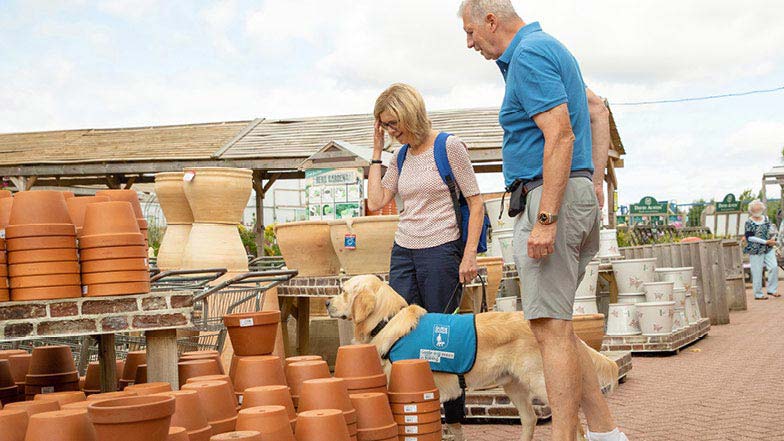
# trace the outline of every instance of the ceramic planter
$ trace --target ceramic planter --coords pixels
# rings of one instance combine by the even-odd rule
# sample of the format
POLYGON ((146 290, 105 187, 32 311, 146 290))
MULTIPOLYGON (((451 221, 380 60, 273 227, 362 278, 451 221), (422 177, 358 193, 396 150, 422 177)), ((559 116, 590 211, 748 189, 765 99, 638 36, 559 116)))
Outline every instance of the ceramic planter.
POLYGON ((620 294, 619 292, 618 297, 619 303, 639 303, 646 302, 647 298, 645 293, 628 293, 620 294))
POLYGON ((686 328, 688 324, 685 314, 684 310, 676 309, 674 311, 672 322, 672 333, 686 328))
POLYGON ((399 219, 397 215, 390 216, 369 216, 330 221, 329 227, 332 246, 343 270, 348 275, 388 272, 390 263, 392 249, 399 219), (354 247, 346 247, 346 238, 348 234, 354 235, 354 247))
POLYGON ((182 269, 198 269, 220 267, 226 268, 231 272, 248 272, 247 254, 241 240, 237 226, 233 225, 194 223, 190 231, 182 260, 182 269))
POLYGON ((76 247, 69 248, 23 251, 9 252, 7 255, 8 264, 23 264, 43 262, 57 262, 66 261, 77 262, 79 259, 76 247))
POLYGON ((297 441, 350 441, 348 429, 341 411, 336 409, 323 409, 303 412, 298 414, 298 420, 295 433, 297 441))
POLYGON ((260 433, 263 439, 286 441, 294 441, 294 437, 288 413, 285 407, 274 405, 262 406, 244 409, 239 412, 236 429, 238 431, 256 431, 260 433))
POLYGON ((599 313, 596 301, 596 297, 583 297, 579 298, 575 298, 573 309, 573 315, 595 314, 599 313))
POLYGON ((586 267, 583 278, 577 288, 575 296, 576 299, 587 298, 596 298, 597 287, 599 271, 599 262, 590 262, 586 267))
POLYGON ((24 191, 17 193, 13 199, 9 220, 9 225, 48 224, 72 224, 65 200, 62 193, 57 191, 24 191))
POLYGON ((84 297, 116 296, 119 295, 128 295, 148 293, 151 289, 149 280, 142 282, 132 282, 112 283, 98 284, 84 285, 83 290, 84 297))
POLYGON ((86 210, 88 204, 102 202, 109 202, 109 198, 104 196, 88 196, 86 197, 76 197, 67 199, 66 203, 70 218, 76 229, 79 236, 83 227, 86 210))
POLYGON ((95 195, 109 198, 110 201, 117 202, 128 202, 132 207, 135 219, 143 219, 144 217, 139 199, 138 194, 135 190, 127 189, 112 189, 108 190, 103 190, 97 191, 95 195))
POLYGON ((645 302, 636 304, 640 327, 643 335, 648 336, 659 336, 668 335, 672 332, 672 328, 675 302, 645 302))
POLYGON ((670 281, 674 282, 674 288, 678 289, 679 288, 686 289, 688 292, 691 288, 693 273, 693 267, 683 267, 681 268, 660 268, 656 269, 656 276, 659 281, 670 281))
POLYGON ((330 378, 330 372, 326 361, 321 360, 319 361, 307 361, 291 363, 285 366, 285 374, 287 383, 291 389, 291 394, 296 406, 300 395, 301 386, 304 381, 319 378, 330 378))
POLYGON ((109 259, 103 260, 82 262, 81 267, 82 274, 117 272, 127 272, 131 271, 138 272, 149 272, 149 267, 146 258, 127 258, 125 259, 109 259))
POLYGON ((192 226, 189 224, 168 224, 165 231, 157 256, 157 267, 163 271, 180 269, 182 265, 183 256, 188 239, 192 226))
POLYGON ((167 441, 189 441, 189 437, 187 431, 182 427, 170 426, 167 441))
POLYGON ((87 409, 70 409, 36 414, 30 417, 25 441, 70 441, 74 440, 85 441, 95 441, 96 439, 94 430, 88 419, 87 409))
POLYGON ((263 441, 260 433, 256 431, 235 431, 233 432, 229 432, 214 436, 209 440, 214 441, 234 441, 238 440, 247 441, 263 441))
POLYGON ((477 263, 479 267, 484 266, 487 271, 487 301, 488 309, 492 310, 495 304, 497 295, 503 275, 503 258, 500 256, 495 257, 491 256, 487 256, 483 257, 477 257, 477 263))
POLYGON ((141 396, 137 397, 121 398, 95 402, 88 406, 89 417, 95 429, 97 441, 125 441, 129 440, 166 441, 168 437, 169 428, 171 417, 175 411, 175 401, 174 397, 156 396, 141 396))
POLYGON ((67 404, 77 402, 86 401, 86 395, 81 391, 69 391, 65 392, 60 392, 36 395, 33 400, 42 400, 57 401, 60 406, 61 407, 67 404))
POLYGON ((575 334, 587 344, 594 349, 598 351, 601 349, 601 346, 604 335, 604 320, 605 318, 603 314, 588 314, 584 315, 578 315, 573 317, 573 326, 575 334))
POLYGON ((696 297, 693 295, 687 298, 687 303, 689 303, 693 306, 690 309, 690 315, 687 317, 690 324, 693 324, 702 319, 701 315, 697 301, 696 297))
POLYGON ((168 172, 166 173, 157 173, 155 176, 155 191, 158 201, 166 219, 167 225, 190 224, 194 221, 192 212, 183 188, 183 172, 168 172))
POLYGON ((183 183, 183 189, 193 215, 194 223, 210 223, 235 225, 241 222, 243 212, 246 207, 252 191, 252 171, 248 169, 216 167, 197 167, 183 170, 187 173, 193 173, 193 178, 183 183))
POLYGON ((182 427, 186 430, 190 441, 209 441, 212 431, 205 414, 197 391, 191 390, 180 390, 155 394, 155 396, 170 396, 175 398, 175 411, 171 418, 171 425, 182 427))
POLYGON ((497 238, 501 253, 504 263, 508 264, 515 263, 514 258, 513 243, 513 231, 510 227, 509 229, 500 229, 493 232, 494 238, 497 238))
POLYGON ((647 302, 668 301, 673 301, 673 293, 674 283, 670 281, 666 281, 664 282, 653 282, 645 283, 643 286, 645 293, 647 302))
POLYGON ((216 434, 233 431, 235 428, 237 417, 236 403, 233 391, 229 383, 222 381, 210 381, 185 384, 181 390, 195 390, 199 395, 199 399, 209 423, 212 427, 212 433, 216 434))
POLYGON ((32 416, 40 413, 51 412, 59 410, 59 405, 57 401, 36 400, 30 400, 26 401, 23 401, 7 404, 3 410, 20 409, 27 412, 28 416, 32 416))
POLYGON ((274 385, 270 386, 261 386, 248 388, 244 390, 243 395, 242 409, 247 409, 260 406, 282 406, 286 408, 289 421, 293 428, 296 420, 296 413, 288 387, 283 385, 274 385))
POLYGON ((298 270, 300 276, 330 276, 339 274, 341 264, 336 253, 330 234, 330 224, 326 221, 304 221, 279 224, 275 226, 276 239, 286 264, 288 268, 298 270))
POLYGON ((29 415, 24 409, 7 409, 0 410, 0 427, 2 427, 2 433, 0 433, 0 440, 7 441, 24 441, 25 435, 27 430, 29 415))
MULTIPOLYGON (((501 229, 513 228, 514 224, 514 219, 509 217, 506 209, 502 211, 501 206, 502 198, 495 198, 487 200, 484 202, 487 213, 494 231, 501 229)), ((508 209, 508 206, 503 207, 508 209)))
POLYGON ((639 335, 641 332, 637 315, 636 304, 628 303, 614 303, 609 305, 606 335, 611 336, 618 336, 639 335))
POLYGON ((600 232, 600 248, 597 257, 604 259, 616 258, 621 256, 617 241, 617 230, 613 229, 602 229, 600 232))
POLYGON ((240 393, 251 387, 273 385, 286 385, 286 380, 282 363, 279 357, 275 356, 252 356, 241 358, 238 362, 234 380, 235 391, 240 393))
POLYGON ((357 413, 358 440, 367 441, 372 441, 388 439, 397 435, 397 424, 395 421, 386 395, 379 393, 369 393, 367 394, 352 394, 350 398, 357 413))
POLYGON ((179 361, 178 366, 179 384, 181 388, 186 383, 188 378, 203 376, 220 374, 219 363, 214 359, 200 359, 196 360, 179 361))
POLYGON ((273 353, 276 338, 278 325, 280 321, 280 311, 274 310, 232 314, 223 316, 223 322, 227 329, 235 354, 239 356, 264 355, 273 353))
POLYGON ((654 281, 655 258, 646 258, 642 259, 619 260, 612 263, 613 270, 619 293, 639 293, 643 292, 643 284, 654 281))
POLYGON ((134 384, 126 387, 124 391, 133 392, 139 396, 143 396, 156 394, 164 392, 167 392, 172 390, 171 384, 164 382, 152 382, 150 383, 134 384))
POLYGON ((679 310, 685 309, 687 291, 684 289, 675 288, 673 291, 673 300, 675 303, 674 309, 679 310))
POLYGON ((85 249, 80 250, 80 254, 79 259, 82 263, 90 261, 100 261, 110 259, 123 259, 138 258, 147 259, 147 252, 144 246, 140 245, 136 245, 134 246, 102 247, 97 248, 85 249))

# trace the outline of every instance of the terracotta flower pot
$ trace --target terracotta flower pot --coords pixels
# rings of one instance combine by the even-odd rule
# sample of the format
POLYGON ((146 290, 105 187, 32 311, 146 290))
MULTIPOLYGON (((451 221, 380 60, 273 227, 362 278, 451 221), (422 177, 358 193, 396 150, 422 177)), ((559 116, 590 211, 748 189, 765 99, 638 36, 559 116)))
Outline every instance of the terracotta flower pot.
POLYGON ((296 420, 296 413, 288 387, 283 385, 273 385, 269 386, 261 386, 244 389, 242 408, 246 409, 261 406, 270 406, 275 405, 285 407, 287 411, 289 422, 292 423, 296 420))
POLYGON ((58 401, 34 400, 29 400, 27 401, 23 401, 12 403, 10 403, 4 407, 4 410, 17 409, 25 410, 29 416, 32 416, 39 413, 56 411, 60 409, 58 401))
POLYGON ((208 422, 199 398, 198 392, 193 390, 181 390, 156 394, 155 395, 173 396, 176 401, 175 412, 172 416, 171 425, 185 428, 188 434, 190 441, 208 441, 212 433, 212 429, 208 422))
POLYGON ((263 441, 260 433, 256 431, 234 431, 216 435, 210 438, 210 441, 229 441, 233 440, 252 441, 263 441))
POLYGON ((70 248, 50 249, 41 250, 21 251, 9 252, 7 256, 8 264, 26 264, 44 262, 60 262, 65 261, 78 262, 79 258, 75 247, 70 248))
POLYGON ((144 246, 140 245, 133 246, 103 247, 80 250, 80 260, 82 263, 90 261, 100 261, 108 259, 120 259, 141 258, 146 259, 148 256, 144 246))
POLYGON ((398 425, 398 434, 402 436, 419 436, 437 433, 440 440, 442 427, 439 414, 439 419, 430 423, 410 424, 398 425))
POLYGON ((138 194, 135 190, 127 189, 128 190, 116 189, 112 189, 110 190, 101 190, 96 192, 95 196, 103 196, 109 198, 110 201, 122 201, 130 203, 134 213, 134 218, 144 218, 138 194))
POLYGON ((61 345, 57 346, 44 346, 33 348, 28 375, 56 374, 67 372, 75 372, 76 370, 70 346, 61 345))
POLYGON ((384 439, 397 435, 397 425, 395 421, 386 395, 379 393, 371 393, 367 394, 355 394, 350 396, 350 400, 357 413, 358 438, 362 438, 367 441, 384 439))
POLYGON ((24 288, 55 287, 62 286, 72 286, 81 284, 81 279, 79 273, 73 274, 57 274, 34 276, 12 277, 10 280, 11 289, 24 288))
POLYGON ((114 392, 110 392, 102 393, 91 395, 87 397, 87 401, 93 402, 96 401, 109 400, 121 398, 126 398, 139 396, 136 392, 132 391, 118 391, 114 392))
POLYGON ((194 221, 192 212, 183 188, 183 172, 167 172, 155 174, 155 192, 159 203, 166 219, 167 225, 186 224, 190 224, 194 221))
MULTIPOLYGON (((29 366, 32 355, 31 354, 23 353, 24 354, 10 355, 8 359, 10 369, 15 382, 19 386, 20 382, 23 386, 26 375, 29 369, 29 366)), ((25 387, 21 387, 21 392, 23 393, 25 387)))
POLYGON ((69 223, 64 224, 36 224, 14 225, 8 225, 6 228, 6 239, 14 239, 36 237, 67 236, 76 236, 76 231, 73 224, 69 223))
POLYGON ((427 402, 401 404, 399 403, 390 403, 390 406, 394 415, 417 414, 439 411, 441 405, 438 400, 425 401, 427 402))
POLYGON ((134 384, 125 388, 125 391, 135 392, 137 395, 142 396, 157 394, 158 393, 172 391, 171 384, 164 382, 152 382, 150 383, 134 384))
POLYGON ((40 413, 30 417, 25 441, 70 441, 74 440, 85 441, 92 441, 96 440, 95 433, 93 428, 89 421, 86 409, 69 409, 50 412, 40 413))
POLYGON ((204 350, 206 351, 194 351, 184 352, 181 356, 179 360, 180 361, 194 360, 201 359, 215 359, 217 362, 220 370, 220 374, 225 374, 221 357, 220 353, 218 351, 208 350, 210 351, 204 350))
POLYGON ((11 211, 13 203, 13 198, 0 198, 0 229, 3 229, 7 227, 9 223, 11 211))
POLYGON ((334 249, 330 235, 330 227, 327 221, 304 221, 279 224, 275 226, 276 239, 288 268, 298 270, 300 276, 326 276, 337 275, 340 270, 340 263, 334 249))
POLYGON ((429 424, 441 420, 440 409, 435 411, 415 414, 401 414, 403 415, 393 414, 394 419, 398 425, 408 425, 429 424))
POLYGON ((279 441, 294 441, 294 436, 292 430, 288 413, 285 407, 281 406, 271 405, 269 406, 259 406, 241 410, 238 417, 236 430, 241 431, 257 431, 262 434, 262 439, 267 439, 279 441))
POLYGON ((189 436, 185 428, 173 426, 169 428, 169 432, 168 436, 167 441, 189 441, 189 436))
POLYGON ((80 249, 86 249, 108 247, 141 246, 146 246, 145 237, 140 233, 124 233, 97 235, 87 235, 85 232, 81 237, 79 243, 80 249))
POLYGON ((295 433, 297 441, 349 441, 349 433, 342 412, 336 409, 323 409, 303 412, 298 414, 298 419, 295 433))
POLYGON ((335 366, 335 377, 344 378, 349 389, 360 389, 386 386, 386 377, 382 369, 380 357, 375 346, 368 344, 362 344, 360 345, 354 345, 342 346, 338 348, 335 366))
POLYGON ((11 370, 9 361, 6 359, 0 359, 0 388, 15 386, 15 380, 11 370))
POLYGON ((236 404, 233 391, 228 383, 224 381, 212 381, 208 382, 201 382, 186 384, 181 388, 184 390, 194 390, 198 392, 199 398, 209 423, 213 429, 213 434, 216 434, 233 431, 235 427, 237 418, 237 413, 236 404))
POLYGON ((81 274, 113 272, 149 272, 149 266, 146 258, 128 258, 126 259, 112 259, 82 262, 81 267, 81 274))
POLYGON ((400 440, 409 441, 442 441, 442 434, 440 430, 435 432, 418 435, 411 434, 409 435, 401 435, 397 438, 400 440))
POLYGON ((67 200, 71 198, 74 198, 75 196, 74 192, 70 191, 61 191, 61 194, 62 192, 64 198, 67 200))
POLYGON ((29 237, 13 239, 8 239, 6 242, 6 247, 9 253, 13 252, 37 250, 46 250, 64 248, 69 248, 76 249, 76 236, 45 236, 43 237, 29 237))
POLYGON ((103 202, 90 204, 86 207, 82 232, 82 236, 94 236, 119 234, 140 233, 138 222, 130 203, 119 201, 121 202, 103 202))
POLYGON ((76 298, 81 297, 82 289, 81 285, 73 285, 71 286, 43 287, 35 288, 19 288, 11 290, 11 299, 15 301, 46 300, 70 298, 76 298))
POLYGON ((99 284, 133 282, 142 282, 149 281, 149 271, 145 268, 144 270, 130 271, 117 271, 82 274, 82 282, 87 285, 99 284))
POLYGON ((233 387, 233 382, 229 375, 223 374, 215 374, 213 375, 209 375, 193 377, 187 379, 185 383, 193 383, 207 381, 225 381, 229 383, 233 387))
POLYGON ((84 297, 90 297, 110 296, 125 295, 142 294, 150 292, 151 288, 149 280, 142 282, 130 282, 112 283, 85 285, 84 288, 84 297))
POLYGON ((601 349, 601 346, 604 335, 604 314, 587 314, 573 316, 573 326, 575 334, 592 348, 598 351, 601 349))
POLYGON ((157 258, 157 265, 160 270, 173 270, 181 268, 184 253, 192 227, 190 224, 168 224, 159 248, 157 258))
POLYGON ((32 263, 8 265, 8 274, 13 278, 17 277, 46 275, 65 274, 75 274, 80 272, 80 266, 78 262, 72 261, 63 261, 59 262, 52 262, 32 263))
MULTIPOLYGON (((345 412, 352 412, 355 410, 350 399, 345 383, 341 378, 320 378, 318 379, 307 380, 302 383, 298 408, 298 412, 320 409, 339 409, 345 412)), ((356 416, 354 413, 351 418, 347 423, 352 423, 356 421, 356 416)))
POLYGON ((57 191, 23 191, 16 194, 13 200, 9 221, 9 225, 44 224, 72 224, 67 208, 63 194, 57 191))
POLYGON ((292 363, 286 366, 284 371, 286 376, 287 382, 291 389, 292 397, 299 399, 302 383, 307 380, 322 378, 330 378, 330 373, 329 368, 325 360, 319 361, 308 361, 292 363))
MULTIPOLYGON (((401 360, 393 363, 391 370, 389 383, 388 387, 390 394, 394 393, 398 394, 405 393, 421 393, 431 391, 436 388, 432 372, 429 363, 424 360, 417 359, 413 360, 401 360)), ((427 401, 426 398, 420 401, 427 401)))
POLYGON ((142 384, 147 383, 147 366, 146 364, 142 364, 137 367, 136 374, 134 380, 134 384, 142 384))
POLYGON ((388 272, 392 248, 394 244, 394 237, 397 227, 399 218, 396 214, 391 216, 368 216, 329 222, 332 245, 339 260, 342 269, 349 275, 388 272), (345 248, 344 243, 345 235, 350 233, 356 235, 356 245, 354 249, 345 248))
POLYGON ((238 356, 265 355, 272 353, 274 347, 277 334, 278 324, 280 321, 280 311, 260 311, 258 312, 252 312, 232 314, 224 316, 223 321, 228 331, 234 351, 238 356))
POLYGON ((216 375, 220 374, 219 363, 214 359, 199 359, 195 360, 189 360, 178 362, 178 371, 180 387, 186 384, 188 378, 209 375, 216 375))
POLYGON ((81 391, 69 391, 67 392, 61 392, 45 394, 40 394, 35 396, 33 400, 52 400, 57 401, 61 408, 64 405, 76 402, 86 401, 86 395, 81 391))
POLYGON ((12 356, 20 355, 24 355, 28 354, 27 351, 20 349, 10 349, 6 350, 0 350, 0 360, 7 360, 12 356))
MULTIPOLYGON (((386 385, 372 388, 365 388, 355 389, 349 388, 349 394, 377 393, 382 393, 386 395, 388 392, 386 385)), ((346 381, 348 387, 351 385, 351 381, 346 381)))
POLYGON ((198 269, 218 267, 226 268, 231 272, 248 272, 247 255, 236 225, 196 223, 191 228, 182 258, 182 269, 198 269))
POLYGON ((0 431, 0 440, 5 441, 23 441, 27 430, 29 415, 24 409, 7 409, 0 410, 0 427, 2 427, 2 431, 0 431))
POLYGON ((142 396, 138 397, 121 398, 95 402, 88 407, 89 417, 95 429, 98 441, 124 441, 129 440, 162 441, 167 440, 171 417, 175 410, 175 401, 174 397, 152 396, 142 396))
POLYGON ((319 361, 323 360, 323 357, 316 355, 302 355, 298 356, 293 356, 285 358, 285 365, 298 362, 307 361, 319 361))
POLYGON ((191 172, 195 174, 192 180, 183 183, 183 189, 193 215, 194 222, 199 223, 232 224, 236 226, 242 219, 242 214, 249 200, 252 189, 252 171, 247 169, 216 167, 197 167, 185 170, 186 173, 191 172))
POLYGON ((135 378, 136 372, 138 365, 142 364, 146 364, 146 351, 142 350, 143 351, 134 351, 128 352, 126 357, 122 375, 121 380, 133 381, 135 378))
POLYGON ((103 196, 87 196, 85 197, 76 197, 67 199, 66 202, 67 208, 72 222, 76 228, 78 235, 84 225, 84 221, 87 205, 93 203, 104 202, 108 202, 110 198, 103 196))
POLYGON ((244 357, 238 361, 237 369, 235 374, 234 385, 236 392, 242 392, 246 389, 251 387, 273 385, 286 385, 286 379, 283 367, 280 358, 276 356, 254 356, 250 357, 244 357))

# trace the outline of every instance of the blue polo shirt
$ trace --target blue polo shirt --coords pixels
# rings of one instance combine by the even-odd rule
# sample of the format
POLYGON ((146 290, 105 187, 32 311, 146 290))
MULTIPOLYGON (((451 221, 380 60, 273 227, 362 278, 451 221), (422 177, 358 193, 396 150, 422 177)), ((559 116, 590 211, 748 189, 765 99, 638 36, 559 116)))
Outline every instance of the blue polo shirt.
POLYGON ((574 143, 571 170, 593 170, 590 120, 584 83, 577 61, 564 45, 542 30, 537 21, 522 27, 497 62, 506 82, 505 96, 499 114, 499 121, 504 131, 502 154, 505 183, 508 187, 516 179, 530 179, 542 177, 543 171, 544 136, 531 117, 567 102, 573 132, 576 139, 574 143))

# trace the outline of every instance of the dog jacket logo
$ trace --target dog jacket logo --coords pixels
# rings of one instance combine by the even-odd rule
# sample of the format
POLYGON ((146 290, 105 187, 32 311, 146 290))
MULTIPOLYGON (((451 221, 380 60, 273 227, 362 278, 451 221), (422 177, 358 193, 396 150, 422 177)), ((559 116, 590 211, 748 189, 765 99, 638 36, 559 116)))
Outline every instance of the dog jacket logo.
POLYGON ((475 361, 476 355, 476 331, 473 315, 453 315, 429 313, 422 316, 416 328, 395 343, 389 353, 389 358, 392 362, 407 359, 421 359, 429 361, 432 371, 460 374, 470 371, 475 361))

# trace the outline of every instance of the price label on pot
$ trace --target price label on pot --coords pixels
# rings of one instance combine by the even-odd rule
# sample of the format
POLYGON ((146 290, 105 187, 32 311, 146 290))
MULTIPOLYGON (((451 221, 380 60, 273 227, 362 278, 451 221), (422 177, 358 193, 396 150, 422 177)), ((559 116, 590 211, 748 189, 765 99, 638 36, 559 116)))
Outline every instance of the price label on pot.
POLYGON ((82 295, 86 295, 88 292, 88 287, 87 285, 83 285, 82 288, 82 295))
POLYGON ((435 397, 434 393, 426 393, 423 395, 423 399, 426 401, 435 399, 435 397))
POLYGON ((416 415, 408 415, 404 417, 405 424, 413 424, 418 423, 418 416, 416 415))
POLYGON ((355 250, 356 248, 356 235, 351 233, 346 233, 344 239, 344 248, 348 250, 355 250))
POLYGON ((5 229, 0 229, 0 238, 5 239, 6 236, 5 229))
POLYGON ((404 440, 407 441, 417 441, 417 437, 405 437, 404 440))
POLYGON ((405 426, 405 433, 408 434, 418 434, 418 426, 405 426))
POLYGON ((416 405, 405 405, 404 408, 404 413, 416 413, 418 408, 418 406, 416 405))
POLYGON ((243 319, 240 319, 239 324, 240 327, 245 327, 254 326, 254 322, 253 318, 247 318, 243 319))
POLYGON ((192 181, 195 176, 195 171, 185 171, 183 175, 183 180, 184 182, 188 182, 192 181))
POLYGON ((44 394, 50 393, 54 393, 54 389, 56 389, 52 386, 41 387, 41 393, 44 394))

